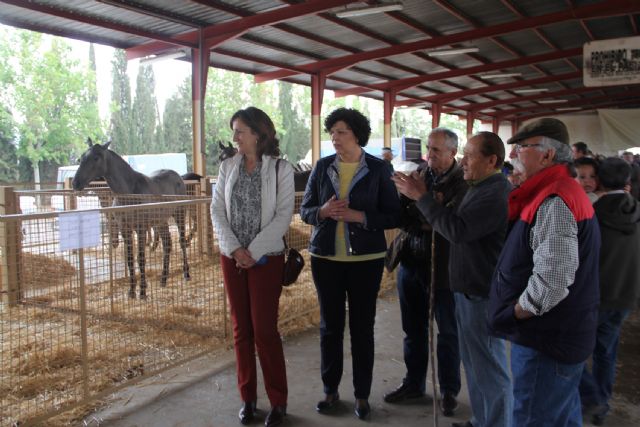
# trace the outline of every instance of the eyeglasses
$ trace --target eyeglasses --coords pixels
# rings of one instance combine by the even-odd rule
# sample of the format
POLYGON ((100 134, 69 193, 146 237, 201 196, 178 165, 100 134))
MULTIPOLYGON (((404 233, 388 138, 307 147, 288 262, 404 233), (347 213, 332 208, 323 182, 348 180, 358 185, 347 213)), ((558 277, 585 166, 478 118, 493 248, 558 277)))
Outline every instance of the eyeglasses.
POLYGON ((544 145, 540 143, 533 143, 531 144, 515 144, 515 147, 516 151, 520 151, 525 148, 532 147, 538 147, 544 145))

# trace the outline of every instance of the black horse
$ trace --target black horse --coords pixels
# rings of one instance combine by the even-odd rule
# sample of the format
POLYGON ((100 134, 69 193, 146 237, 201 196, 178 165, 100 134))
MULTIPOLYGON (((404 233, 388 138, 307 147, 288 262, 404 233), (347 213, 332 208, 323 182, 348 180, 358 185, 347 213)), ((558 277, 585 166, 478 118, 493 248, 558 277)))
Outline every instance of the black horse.
MULTIPOLYGON (((297 192, 301 192, 305 191, 307 181, 308 181, 312 168, 312 166, 303 162, 299 162, 294 166, 294 190, 297 192)), ((226 159, 232 157, 237 153, 237 149, 229 141, 226 146, 220 141, 217 142, 221 152, 218 157, 220 163, 226 159)), ((200 175, 192 173, 182 175, 184 180, 186 175, 192 176, 193 177, 188 179, 200 179, 200 175)))
MULTIPOLYGON (((171 170, 158 170, 148 177, 136 171, 119 155, 108 149, 110 141, 103 145, 94 144, 90 138, 87 141, 89 148, 81 157, 80 165, 72 182, 74 190, 83 190, 94 178, 103 176, 115 196, 113 206, 139 204, 144 200, 125 195, 137 194, 160 195, 186 195, 185 185, 180 175, 171 170)), ((167 217, 173 216, 178 227, 183 258, 183 274, 185 279, 190 279, 189 270, 186 253, 185 222, 185 206, 174 208, 156 210, 152 213, 126 212, 116 214, 117 221, 125 243, 125 251, 130 280, 129 296, 134 299, 136 282, 134 263, 132 233, 136 231, 138 246, 138 264, 140 272, 140 298, 146 298, 145 248, 146 244, 146 231, 151 227, 160 234, 163 246, 163 266, 161 278, 161 286, 166 286, 169 272, 169 263, 171 248, 171 238, 167 217)))

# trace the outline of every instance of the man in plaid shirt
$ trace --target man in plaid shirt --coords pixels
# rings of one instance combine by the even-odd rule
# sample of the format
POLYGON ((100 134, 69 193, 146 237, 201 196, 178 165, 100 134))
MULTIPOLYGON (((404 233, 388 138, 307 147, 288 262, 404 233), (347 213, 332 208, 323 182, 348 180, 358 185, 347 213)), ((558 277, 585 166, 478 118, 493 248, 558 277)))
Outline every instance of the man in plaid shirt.
POLYGON ((509 212, 510 230, 495 270, 491 285, 489 309, 489 322, 493 335, 511 340, 511 363, 514 396, 513 425, 521 427, 534 426, 582 426, 580 398, 578 388, 584 362, 594 349, 599 297, 598 271, 600 242, 599 228, 591 203, 583 190, 573 178, 567 166, 572 157, 567 129, 560 120, 544 118, 525 126, 509 140, 507 144, 515 144, 517 155, 524 168, 526 181, 509 195, 509 212))

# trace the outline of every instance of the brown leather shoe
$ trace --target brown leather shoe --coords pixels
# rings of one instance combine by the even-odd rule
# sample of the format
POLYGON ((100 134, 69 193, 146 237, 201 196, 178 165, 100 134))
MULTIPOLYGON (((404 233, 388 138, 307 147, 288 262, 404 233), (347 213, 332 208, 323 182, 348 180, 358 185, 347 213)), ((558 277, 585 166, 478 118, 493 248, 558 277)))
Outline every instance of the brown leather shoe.
POLYGON ((274 427, 280 425, 283 421, 286 414, 286 406, 275 406, 271 408, 271 409, 266 418, 264 423, 265 427, 274 427))
POLYGON ((256 406, 256 401, 252 401, 248 402, 243 402, 238 414, 241 424, 246 425, 250 423, 253 419, 255 414, 256 406))

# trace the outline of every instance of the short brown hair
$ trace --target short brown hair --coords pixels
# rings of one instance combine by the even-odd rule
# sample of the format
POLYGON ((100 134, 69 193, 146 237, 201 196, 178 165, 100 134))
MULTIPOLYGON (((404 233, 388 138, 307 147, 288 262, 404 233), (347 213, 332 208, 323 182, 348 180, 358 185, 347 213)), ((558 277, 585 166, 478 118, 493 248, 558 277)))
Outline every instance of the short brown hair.
POLYGON ((473 136, 480 136, 482 139, 481 152, 486 158, 492 155, 496 155, 497 158, 495 168, 501 168, 503 164, 505 156, 505 149, 504 144, 501 138, 496 134, 492 132, 485 131, 479 132, 473 136))

